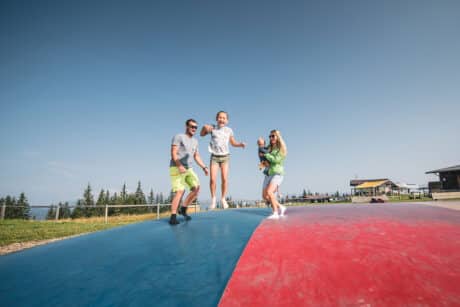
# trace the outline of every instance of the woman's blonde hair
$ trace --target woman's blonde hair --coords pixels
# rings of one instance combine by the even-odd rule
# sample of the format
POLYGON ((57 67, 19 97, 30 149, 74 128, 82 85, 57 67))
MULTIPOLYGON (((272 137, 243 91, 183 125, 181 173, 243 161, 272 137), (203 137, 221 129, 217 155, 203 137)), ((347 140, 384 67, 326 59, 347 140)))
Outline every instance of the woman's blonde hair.
POLYGON ((283 156, 287 156, 287 148, 285 143, 281 135, 280 131, 275 129, 275 130, 270 131, 270 134, 272 134, 276 135, 276 143, 274 146, 270 145, 269 148, 270 152, 273 149, 277 148, 283 156))

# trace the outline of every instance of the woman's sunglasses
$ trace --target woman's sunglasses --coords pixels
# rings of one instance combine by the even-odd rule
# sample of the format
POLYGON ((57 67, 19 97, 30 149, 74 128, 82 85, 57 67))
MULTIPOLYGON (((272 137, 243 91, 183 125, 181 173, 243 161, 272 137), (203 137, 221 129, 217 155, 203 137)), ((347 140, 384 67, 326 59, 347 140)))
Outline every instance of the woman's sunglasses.
POLYGON ((275 138, 277 136, 275 135, 269 135, 269 138, 275 138))

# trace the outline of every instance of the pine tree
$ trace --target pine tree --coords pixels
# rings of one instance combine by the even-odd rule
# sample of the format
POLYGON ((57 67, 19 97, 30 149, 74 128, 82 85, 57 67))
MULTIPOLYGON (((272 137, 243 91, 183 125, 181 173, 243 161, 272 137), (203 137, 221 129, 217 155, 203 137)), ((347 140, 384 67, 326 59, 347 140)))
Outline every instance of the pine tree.
POLYGON ((18 218, 23 219, 29 219, 30 217, 30 206, 24 192, 22 192, 19 197, 18 201, 17 202, 18 209, 18 218))
POLYGON ((68 202, 62 203, 61 202, 59 203, 60 209, 59 219, 67 219, 71 217, 71 210, 68 202))
MULTIPOLYGON (((117 193, 116 191, 113 196, 110 199, 109 205, 117 205, 121 204, 120 198, 117 193)), ((120 208, 110 208, 109 211, 109 215, 119 215, 120 213, 120 208)))
POLYGON ((55 205, 52 204, 50 208, 48 209, 46 217, 46 220, 51 220, 55 219, 56 212, 56 208, 55 205))
POLYGON ((92 194, 92 190, 90 184, 88 183, 87 187, 84 192, 83 198, 84 202, 85 205, 90 207, 93 206, 94 206, 94 198, 92 194))
POLYGON ((76 206, 72 213, 71 217, 74 219, 77 218, 85 217, 85 209, 83 200, 79 199, 76 204, 76 206))
POLYGON ((125 202, 127 198, 127 190, 126 183, 124 183, 122 189, 120 196, 123 203, 124 202, 125 202))
POLYGON ((95 215, 97 215, 97 211, 94 207, 93 209, 94 205, 95 207, 94 198, 92 194, 92 190, 90 184, 88 183, 87 187, 84 192, 83 199, 83 203, 85 207, 84 214, 85 217, 89 217, 95 215))
POLYGON ((105 197, 106 195, 104 189, 101 189, 100 194, 99 192, 98 198, 95 205, 97 207, 93 209, 93 213, 92 215, 100 216, 104 214, 105 212, 105 197))
MULTIPOLYGON (((138 185, 134 197, 135 195, 135 204, 143 205, 147 204, 147 202, 143 191, 141 187, 141 181, 138 181, 138 185)), ((141 208, 137 208, 136 213, 144 213, 148 212, 148 208, 146 207, 139 207, 141 208)))
POLYGON ((104 202, 106 204, 110 204, 110 194, 108 188, 106 191, 104 202))
POLYGON ((142 182, 138 181, 138 185, 135 194, 136 203, 139 204, 146 204, 147 202, 144 194, 141 187, 141 183, 142 182))
POLYGON ((154 204, 154 200, 155 200, 154 196, 153 189, 151 189, 149 195, 148 200, 148 204, 154 204))
POLYGON ((5 198, 6 211, 5 214, 5 219, 17 219, 19 215, 18 210, 19 209, 15 207, 16 205, 16 200, 15 198, 10 196, 11 195, 7 195, 5 198))
MULTIPOLYGON (((126 205, 128 201, 128 195, 127 190, 126 183, 124 183, 122 189, 120 193, 120 205, 126 205)), ((125 208, 121 207, 123 208, 118 208, 120 213, 129 213, 129 208, 125 208)))
MULTIPOLYGON (((136 204, 136 198, 134 193, 132 193, 127 195, 126 200, 124 204, 128 205, 132 205, 136 204)), ((138 212, 138 208, 132 207, 127 207, 129 208, 124 208, 124 213, 130 214, 134 214, 138 212)))
POLYGON ((101 206, 107 204, 105 203, 106 195, 104 189, 101 189, 101 190, 98 197, 96 204, 96 206, 101 206))
MULTIPOLYGON (((148 204, 153 205, 155 200, 155 195, 154 197, 153 189, 151 189, 149 195, 148 200, 148 204)), ((148 207, 148 212, 153 212, 154 208, 155 207, 148 207)))

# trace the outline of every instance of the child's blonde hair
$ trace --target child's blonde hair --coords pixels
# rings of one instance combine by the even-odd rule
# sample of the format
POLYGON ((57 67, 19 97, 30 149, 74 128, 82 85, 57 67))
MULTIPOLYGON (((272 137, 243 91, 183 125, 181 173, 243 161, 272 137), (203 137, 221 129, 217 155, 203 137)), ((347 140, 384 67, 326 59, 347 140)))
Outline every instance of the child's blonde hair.
POLYGON ((287 148, 285 143, 281 135, 280 131, 275 129, 275 130, 270 131, 270 134, 272 134, 276 135, 276 143, 274 146, 270 145, 269 148, 270 152, 273 149, 277 148, 284 157, 287 156, 287 148))

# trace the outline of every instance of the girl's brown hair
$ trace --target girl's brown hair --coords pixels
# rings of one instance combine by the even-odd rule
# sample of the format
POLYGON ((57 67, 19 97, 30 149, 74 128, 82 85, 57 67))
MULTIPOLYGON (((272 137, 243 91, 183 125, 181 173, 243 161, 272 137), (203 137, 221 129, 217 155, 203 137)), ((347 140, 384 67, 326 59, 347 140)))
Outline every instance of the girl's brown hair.
POLYGON ((227 117, 228 120, 229 118, 228 113, 224 111, 219 111, 216 115, 216 121, 217 119, 221 113, 225 114, 227 117))

